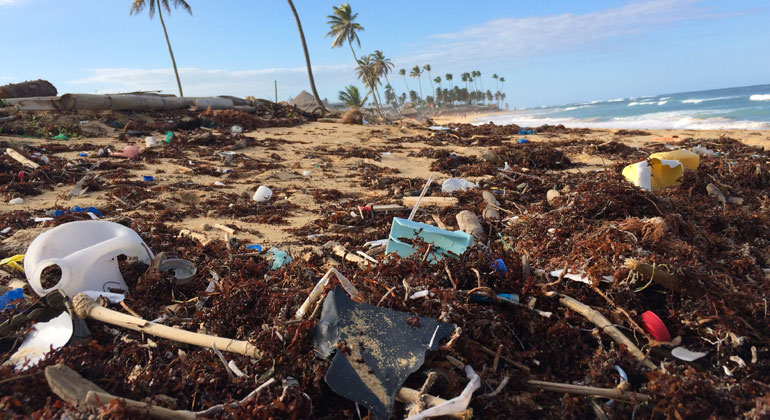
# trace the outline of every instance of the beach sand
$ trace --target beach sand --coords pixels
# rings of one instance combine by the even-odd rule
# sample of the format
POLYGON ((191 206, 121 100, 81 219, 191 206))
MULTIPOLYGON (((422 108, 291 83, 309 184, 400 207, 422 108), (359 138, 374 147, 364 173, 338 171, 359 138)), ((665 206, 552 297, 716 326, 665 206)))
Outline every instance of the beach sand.
MULTIPOLYGON (((68 198, 72 185, 59 185, 36 196, 23 196, 25 203, 18 205, 0 203, 1 213, 23 209, 40 218, 53 208, 64 208, 115 205, 115 213, 106 217, 152 218, 159 209, 184 210, 187 215, 180 220, 168 222, 173 228, 192 230, 209 239, 224 239, 224 232, 218 229, 202 230, 202 225, 224 224, 236 228, 234 236, 242 242, 285 247, 291 250, 305 248, 305 234, 293 233, 294 229, 311 227, 314 233, 324 233, 324 227, 312 225, 332 208, 354 211, 359 204, 387 201, 389 192, 365 187, 360 179, 362 164, 388 169, 388 176, 425 179, 429 178, 432 159, 408 155, 424 148, 440 149, 462 156, 481 157, 484 147, 446 145, 437 146, 418 141, 396 142, 391 140, 421 135, 431 137, 432 131, 412 125, 346 125, 324 122, 313 122, 299 126, 259 129, 246 134, 256 140, 256 145, 239 151, 241 161, 274 162, 278 167, 265 170, 239 169, 238 164, 232 164, 233 172, 224 176, 191 175, 190 167, 209 165, 218 168, 228 167, 218 158, 216 145, 184 149, 189 165, 157 159, 156 163, 146 163, 126 175, 127 180, 140 181, 145 174, 154 176, 154 181, 146 184, 149 198, 124 207, 121 202, 131 202, 130 198, 117 196, 112 190, 89 192, 80 197, 68 198), (200 202, 216 202, 227 205, 233 194, 250 197, 260 184, 273 188, 273 204, 290 206, 284 224, 248 222, 237 218, 219 216, 203 207, 200 202), (336 199, 318 199, 313 196, 328 191, 340 191, 336 199), (368 151, 368 157, 344 157, 346 150, 368 151), (219 180, 225 186, 213 186, 219 180), (310 171, 310 176, 303 176, 303 171, 310 171)), ((750 145, 770 148, 770 131, 747 131, 649 130, 650 135, 615 136, 615 130, 593 129, 586 133, 540 134, 525 136, 532 142, 550 142, 574 139, 604 142, 616 139, 631 146, 643 146, 652 143, 672 143, 687 138, 715 139, 725 135, 750 145)), ((17 149, 25 145, 41 147, 55 142, 73 146, 74 151, 54 154, 65 159, 78 159, 77 145, 83 143, 120 150, 126 144, 143 145, 143 138, 121 143, 112 137, 77 139, 68 142, 0 136, 0 140, 17 149)), ((605 170, 615 162, 605 157, 571 151, 568 155, 571 161, 585 164, 567 171, 605 170)), ((3 241, 5 249, 22 252, 28 243, 46 227, 40 222, 39 227, 6 234, 3 241)), ((437 124, 480 119, 485 115, 471 114, 466 117, 450 116, 434 118, 437 124)), ((256 216, 264 206, 249 200, 256 216)), ((439 183, 451 175, 445 173, 435 173, 439 183)), ((88 157, 88 161, 123 159, 88 157)), ((515 143, 520 136, 514 135, 504 141, 515 143)), ((469 178, 474 181, 493 176, 469 178)), ((401 200, 391 197, 394 204, 401 200)))

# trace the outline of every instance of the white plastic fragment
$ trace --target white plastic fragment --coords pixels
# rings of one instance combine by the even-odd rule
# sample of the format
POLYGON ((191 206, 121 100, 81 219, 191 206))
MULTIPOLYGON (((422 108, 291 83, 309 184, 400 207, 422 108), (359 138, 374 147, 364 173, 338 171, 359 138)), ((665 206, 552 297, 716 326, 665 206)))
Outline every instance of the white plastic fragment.
POLYGON ((474 371, 470 365, 465 365, 465 372, 470 381, 459 396, 444 403, 428 409, 406 419, 407 420, 419 420, 432 417, 444 416, 466 411, 474 391, 480 387, 480 377, 474 371))
POLYGON ((700 155, 705 155, 716 156, 717 154, 716 152, 700 145, 699 145, 692 148, 692 152, 696 153, 700 155))
POLYGON ((9 361, 15 364, 15 369, 18 371, 37 365, 52 349, 55 350, 64 346, 69 340, 73 333, 72 319, 67 312, 62 312, 60 315, 46 322, 38 323, 33 326, 32 330, 25 338, 23 342, 16 352, 10 357, 9 361))
POLYGON ((707 352, 697 352, 691 351, 685 348, 680 346, 675 348, 670 352, 675 357, 681 360, 689 362, 699 359, 707 355, 707 352))
POLYGON ((17 197, 8 201, 8 204, 22 204, 24 203, 24 199, 19 197, 17 197))
POLYGON ((458 178, 449 178, 442 183, 442 192, 447 193, 457 191, 462 191, 475 188, 478 186, 477 184, 467 180, 458 178))
POLYGON ((429 290, 424 290, 416 292, 409 297, 409 299, 417 299, 426 297, 430 294, 429 290))
POLYGON ((95 300, 96 300, 100 297, 104 297, 114 304, 118 304, 124 300, 125 296, 124 294, 108 292, 92 290, 82 291, 83 295, 84 294, 95 300))
MULTIPOLYGON (((584 275, 575 273, 568 269, 564 277, 570 280, 581 282, 588 284, 593 284, 588 277, 584 275)), ((556 270, 549 272, 551 276, 556 278, 560 277, 563 270, 556 270)))
POLYGON ((229 360, 228 365, 229 369, 238 377, 243 377, 247 375, 244 372, 239 369, 234 360, 229 360))
POLYGON ((364 246, 367 246, 371 248, 374 247, 379 246, 383 246, 387 245, 388 239, 386 238, 387 239, 382 239, 373 241, 369 241, 364 244, 364 246))

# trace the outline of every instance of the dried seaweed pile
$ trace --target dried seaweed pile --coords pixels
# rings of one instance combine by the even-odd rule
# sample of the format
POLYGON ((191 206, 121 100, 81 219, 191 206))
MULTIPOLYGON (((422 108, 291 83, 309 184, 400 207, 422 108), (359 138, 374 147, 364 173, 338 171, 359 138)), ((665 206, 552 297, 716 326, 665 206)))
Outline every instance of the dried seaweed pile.
MULTIPOLYGON (((292 320, 297 309, 331 264, 354 283, 366 303, 456 324, 462 331, 459 339, 428 355, 424 365, 404 385, 418 390, 432 371, 438 378, 427 393, 449 399, 459 395, 467 380, 448 355, 472 366, 483 380, 471 403, 476 418, 591 418, 599 412, 611 418, 760 418, 770 413, 770 328, 767 321, 767 298, 770 293, 766 270, 770 265, 770 154, 728 139, 687 141, 675 146, 690 147, 701 144, 720 154, 703 157, 699 169, 686 172, 682 184, 654 194, 634 187, 620 176, 621 164, 602 172, 563 172, 571 164, 560 148, 569 144, 504 144, 492 153, 514 165, 512 172, 479 171, 490 176, 480 181, 480 188, 494 193, 503 218, 481 220, 485 235, 466 254, 431 264, 423 258, 431 247, 420 243, 414 258, 394 258, 371 252, 379 264, 364 266, 348 261, 333 251, 335 243, 355 253, 365 242, 388 237, 392 215, 362 218, 354 206, 371 204, 364 199, 325 207, 323 218, 295 233, 307 236, 304 250, 294 255, 294 262, 274 271, 269 256, 242 248, 238 243, 216 241, 203 246, 162 223, 171 213, 152 219, 122 219, 155 251, 175 252, 197 265, 199 276, 190 285, 176 286, 172 276, 124 261, 121 268, 131 292, 125 304, 146 319, 164 318, 165 324, 251 342, 265 354, 260 360, 226 353, 247 376, 232 378, 213 351, 183 345, 90 321, 91 338, 53 353, 48 359, 18 376, 8 367, 0 368, 0 409, 9 417, 57 417, 74 411, 52 394, 42 373, 45 367, 61 361, 114 395, 153 402, 174 409, 198 410, 243 397, 270 377, 280 380, 241 408, 227 408, 222 418, 315 418, 344 419, 358 417, 355 404, 333 393, 323 380, 330 363, 315 356, 311 339, 318 315, 299 321, 292 320), (615 365, 629 374, 621 389, 650 395, 650 401, 618 401, 545 391, 532 384, 529 379, 605 388, 620 384, 615 365), (601 312, 657 366, 646 369, 625 345, 620 345, 584 317, 560 305, 558 295, 568 295, 601 312), (685 348, 709 353, 692 364, 672 357, 669 345, 654 340, 638 327, 640 314, 648 309, 657 313, 685 348), (677 278, 681 286, 674 291, 625 265, 631 259, 677 278), (548 276, 547 272, 565 268, 584 275, 585 282, 548 276), (517 293, 522 305, 511 305, 493 298, 499 293, 517 293), (426 298, 410 299, 414 291, 429 290, 426 298), (556 198, 546 201, 547 191, 559 190, 556 198), (471 298, 479 294, 491 297, 486 303, 471 298), (500 258, 507 270, 492 266, 500 258), (215 290, 205 291, 214 278, 215 290)), ((423 180, 398 178, 389 169, 361 162, 357 178, 368 188, 390 191, 391 197, 380 197, 374 204, 387 204, 422 187, 423 180)), ((483 215, 487 206, 478 189, 455 193, 459 206, 418 212, 416 220, 456 227, 455 215, 460 209, 483 215)), ((420 138, 448 146, 473 143, 472 136, 511 136, 520 128, 480 126, 420 138)), ((434 159, 433 168, 449 176, 492 165, 483 159, 463 160, 444 152, 422 151, 420 155, 434 159)), ((240 197, 231 196, 232 207, 205 200, 200 206, 238 217, 255 217, 240 197)), ((120 404, 111 404, 100 413, 106 418, 140 418, 120 404)), ((281 215, 293 210, 289 204, 277 203, 265 207, 261 215, 281 215)), ((49 222, 51 227, 83 216, 66 214, 49 222)), ((340 196, 332 190, 317 189, 314 193, 324 200, 340 196)), ((407 408, 399 402, 393 417, 404 418, 407 408)), ((373 157, 366 150, 353 150, 349 156, 373 157)), ((632 163, 634 152, 617 160, 632 163)))

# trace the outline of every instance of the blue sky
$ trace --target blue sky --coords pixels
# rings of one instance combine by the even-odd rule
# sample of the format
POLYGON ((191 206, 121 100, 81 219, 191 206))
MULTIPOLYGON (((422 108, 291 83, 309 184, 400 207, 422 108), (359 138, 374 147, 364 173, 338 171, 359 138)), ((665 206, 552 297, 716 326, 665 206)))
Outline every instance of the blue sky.
MULTIPOLYGON (((433 77, 453 73, 456 85, 463 71, 481 70, 483 87, 494 91, 493 72, 505 77, 507 100, 511 108, 770 83, 770 4, 765 0, 664 0, 640 1, 598 0, 593 1, 555 0, 547 1, 489 0, 481 1, 427 0, 352 1, 351 5, 363 27, 359 55, 379 49, 392 59, 397 69, 430 63, 433 77)), ((50 80, 61 92, 103 93, 150 90, 178 93, 159 19, 129 15, 130 0, 0 0, 1 49, 0 84, 40 78, 50 80)), ((285 1, 221 0, 188 0, 193 9, 193 16, 174 9, 166 21, 186 96, 227 94, 273 98, 273 80, 278 80, 279 100, 285 100, 305 89, 309 91, 303 56, 293 17, 285 1)), ((307 39, 319 94, 335 102, 338 91, 348 84, 363 85, 355 79, 350 48, 331 49, 326 17, 340 1, 295 0, 307 39)), ((392 73, 390 80, 399 93, 404 90, 404 79, 392 73)), ((407 79, 410 89, 417 90, 417 79, 407 79)), ((423 92, 430 90, 430 83, 422 77, 423 92)))

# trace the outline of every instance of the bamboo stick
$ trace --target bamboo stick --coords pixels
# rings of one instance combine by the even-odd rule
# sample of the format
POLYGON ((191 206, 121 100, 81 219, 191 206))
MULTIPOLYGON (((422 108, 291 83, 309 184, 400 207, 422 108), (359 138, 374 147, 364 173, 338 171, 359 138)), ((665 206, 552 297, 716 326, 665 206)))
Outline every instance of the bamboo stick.
POLYGON ((246 341, 236 340, 187 331, 159 324, 99 306, 93 299, 86 295, 80 293, 73 298, 73 305, 77 314, 83 318, 89 318, 167 339, 207 348, 213 348, 214 344, 220 350, 257 358, 262 357, 262 352, 253 345, 246 341))

